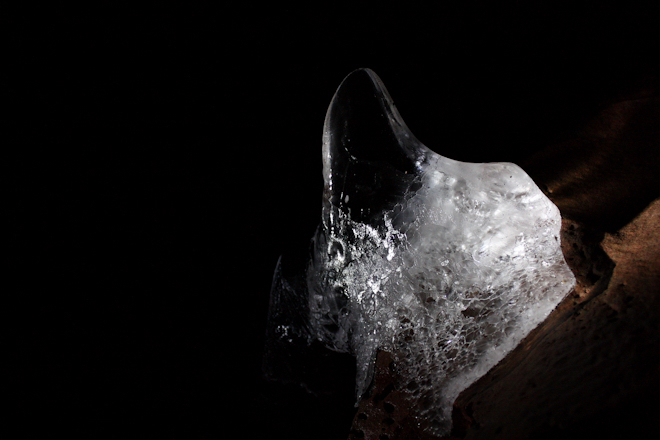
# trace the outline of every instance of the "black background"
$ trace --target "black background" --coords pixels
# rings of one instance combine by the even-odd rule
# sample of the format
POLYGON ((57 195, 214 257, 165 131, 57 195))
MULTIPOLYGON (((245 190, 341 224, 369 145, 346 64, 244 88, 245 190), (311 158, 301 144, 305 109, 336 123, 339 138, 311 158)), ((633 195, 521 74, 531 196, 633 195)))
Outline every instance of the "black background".
MULTIPOLYGON (((14 403, 25 433, 44 429, 92 438, 131 433, 190 438, 269 438, 286 433, 291 438, 345 438, 352 415, 352 383, 339 382, 337 395, 319 399, 295 388, 264 382, 260 373, 271 276, 280 253, 303 255, 320 216, 322 186, 320 152, 323 118, 337 85, 354 68, 370 67, 382 78, 407 124, 421 141, 439 153, 458 160, 522 162, 536 151, 569 135, 607 103, 656 81, 659 49, 654 16, 647 7, 549 2, 461 2, 459 6, 436 5, 423 11, 394 5, 365 10, 333 4, 170 6, 155 3, 138 9, 101 2, 89 10, 57 7, 16 12, 10 32, 3 88, 11 115, 5 118, 9 151, 19 155, 7 161, 8 287, 4 295, 21 303, 5 310, 16 322, 7 335, 20 371, 8 385, 19 390, 14 403)), ((336 373, 350 379, 350 370, 336 373)))

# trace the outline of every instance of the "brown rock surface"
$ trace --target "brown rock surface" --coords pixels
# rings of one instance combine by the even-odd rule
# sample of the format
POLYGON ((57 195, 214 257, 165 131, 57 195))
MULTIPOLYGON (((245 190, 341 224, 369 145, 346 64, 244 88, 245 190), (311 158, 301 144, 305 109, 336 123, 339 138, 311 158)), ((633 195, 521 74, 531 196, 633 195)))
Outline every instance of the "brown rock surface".
MULTIPOLYGON (((578 279, 576 287, 545 321, 525 338, 522 343, 495 367, 458 397, 454 407, 454 426, 451 438, 469 439, 518 438, 610 438, 629 437, 659 428, 657 395, 660 390, 660 197, 660 155, 653 151, 660 137, 660 98, 643 97, 610 104, 576 135, 534 156, 523 166, 563 212, 562 246, 566 260, 578 279)), ((392 355, 380 352, 371 395, 360 402, 349 439, 423 439, 428 437, 413 417, 391 367, 392 355)))

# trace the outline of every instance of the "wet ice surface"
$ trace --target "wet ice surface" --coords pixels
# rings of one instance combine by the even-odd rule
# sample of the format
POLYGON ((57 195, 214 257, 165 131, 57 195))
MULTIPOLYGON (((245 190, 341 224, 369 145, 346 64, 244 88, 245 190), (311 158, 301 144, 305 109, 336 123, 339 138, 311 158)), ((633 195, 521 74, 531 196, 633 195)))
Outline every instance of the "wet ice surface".
POLYGON ((293 352, 318 340, 329 349, 354 354, 357 364, 356 390, 358 399, 366 392, 373 377, 375 359, 378 349, 392 352, 413 412, 424 428, 439 436, 450 432, 452 404, 459 393, 494 366, 552 311, 573 287, 574 278, 563 258, 559 240, 560 212, 520 167, 509 163, 464 163, 440 156, 421 144, 406 127, 379 78, 372 71, 361 69, 346 77, 329 106, 324 128, 323 157, 324 191, 322 221, 312 242, 312 257, 304 277, 289 281, 276 271, 271 298, 269 339, 266 362, 284 362, 288 344, 293 352), (267 355, 277 351, 279 358, 267 355))

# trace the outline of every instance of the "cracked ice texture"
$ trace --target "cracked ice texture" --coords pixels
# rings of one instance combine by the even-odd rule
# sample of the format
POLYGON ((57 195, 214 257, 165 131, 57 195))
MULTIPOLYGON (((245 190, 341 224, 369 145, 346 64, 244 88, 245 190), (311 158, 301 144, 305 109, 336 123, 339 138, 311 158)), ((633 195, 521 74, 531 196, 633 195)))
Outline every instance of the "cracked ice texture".
POLYGON ((377 350, 391 350, 413 409, 425 429, 439 436, 450 432, 452 404, 458 394, 495 365, 553 310, 574 286, 574 278, 563 257, 559 242, 560 212, 520 167, 510 163, 465 163, 446 158, 428 149, 413 136, 399 115, 380 79, 367 68, 351 73, 339 87, 327 111, 323 137, 323 165, 324 189, 322 221, 313 240, 312 256, 304 281, 294 288, 276 273, 271 302, 271 326, 274 315, 286 321, 283 296, 304 304, 290 326, 280 324, 273 334, 282 341, 293 333, 309 341, 318 340, 333 350, 353 353, 357 361, 356 391, 359 399, 371 383, 377 350))

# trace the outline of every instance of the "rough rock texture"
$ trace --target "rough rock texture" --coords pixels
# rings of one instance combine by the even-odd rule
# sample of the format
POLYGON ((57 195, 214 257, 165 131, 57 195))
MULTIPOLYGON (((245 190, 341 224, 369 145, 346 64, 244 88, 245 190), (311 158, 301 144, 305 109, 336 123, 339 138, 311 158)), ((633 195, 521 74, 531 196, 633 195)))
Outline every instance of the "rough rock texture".
MULTIPOLYGON (((628 437, 659 429, 657 396, 660 389, 660 201, 657 153, 647 154, 659 138, 660 100, 649 97, 619 102, 608 106, 576 136, 535 156, 524 167, 562 211, 562 251, 577 280, 576 287, 545 321, 531 333, 503 360, 459 396, 454 405, 452 438, 468 439, 517 438, 610 438, 628 437)), ((384 439, 431 438, 420 430, 417 421, 411 416, 391 364, 393 357, 382 351, 378 356, 376 375, 371 394, 360 402, 349 438, 384 439)))

